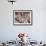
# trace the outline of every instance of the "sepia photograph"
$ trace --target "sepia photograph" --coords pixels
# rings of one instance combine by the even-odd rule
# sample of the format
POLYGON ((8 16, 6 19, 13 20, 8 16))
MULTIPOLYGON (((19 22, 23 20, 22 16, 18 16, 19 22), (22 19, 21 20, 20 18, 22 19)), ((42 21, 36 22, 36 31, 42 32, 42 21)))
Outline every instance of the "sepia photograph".
POLYGON ((13 24, 32 24, 32 10, 14 10, 13 13, 13 24))

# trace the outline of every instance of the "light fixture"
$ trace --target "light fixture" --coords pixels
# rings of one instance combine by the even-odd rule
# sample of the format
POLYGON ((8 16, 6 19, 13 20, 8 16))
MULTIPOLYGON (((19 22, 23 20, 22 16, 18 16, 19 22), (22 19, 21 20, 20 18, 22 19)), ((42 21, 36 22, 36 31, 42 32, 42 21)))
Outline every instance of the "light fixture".
POLYGON ((12 4, 17 1, 14 0, 8 0, 8 2, 11 2, 12 4))

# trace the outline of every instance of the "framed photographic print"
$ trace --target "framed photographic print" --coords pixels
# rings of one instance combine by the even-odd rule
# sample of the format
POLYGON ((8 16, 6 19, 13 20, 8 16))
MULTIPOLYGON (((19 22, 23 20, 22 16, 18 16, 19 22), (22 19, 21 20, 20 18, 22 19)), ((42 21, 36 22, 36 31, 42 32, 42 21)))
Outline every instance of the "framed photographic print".
POLYGON ((26 25, 24 24, 28 25, 30 25, 28 24, 32 25, 32 10, 13 10, 13 24, 22 25, 26 25))

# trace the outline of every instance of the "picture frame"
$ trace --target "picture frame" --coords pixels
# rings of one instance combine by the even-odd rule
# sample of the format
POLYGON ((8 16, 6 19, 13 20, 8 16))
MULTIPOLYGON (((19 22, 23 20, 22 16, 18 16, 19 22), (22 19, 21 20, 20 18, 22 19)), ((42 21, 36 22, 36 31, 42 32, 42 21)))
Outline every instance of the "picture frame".
POLYGON ((32 25, 32 10, 13 10, 13 25, 32 25))

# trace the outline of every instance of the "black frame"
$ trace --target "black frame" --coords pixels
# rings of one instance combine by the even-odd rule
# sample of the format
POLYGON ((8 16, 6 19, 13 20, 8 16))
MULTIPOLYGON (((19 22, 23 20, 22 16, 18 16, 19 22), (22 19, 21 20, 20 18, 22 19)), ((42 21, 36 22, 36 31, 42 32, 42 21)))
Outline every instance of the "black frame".
POLYGON ((27 25, 32 25, 33 23, 33 16, 32 18, 33 14, 33 11, 31 10, 13 10, 13 25, 24 25, 22 26, 27 25), (14 24, 14 13, 17 11, 30 11, 31 13, 31 24, 14 24))

